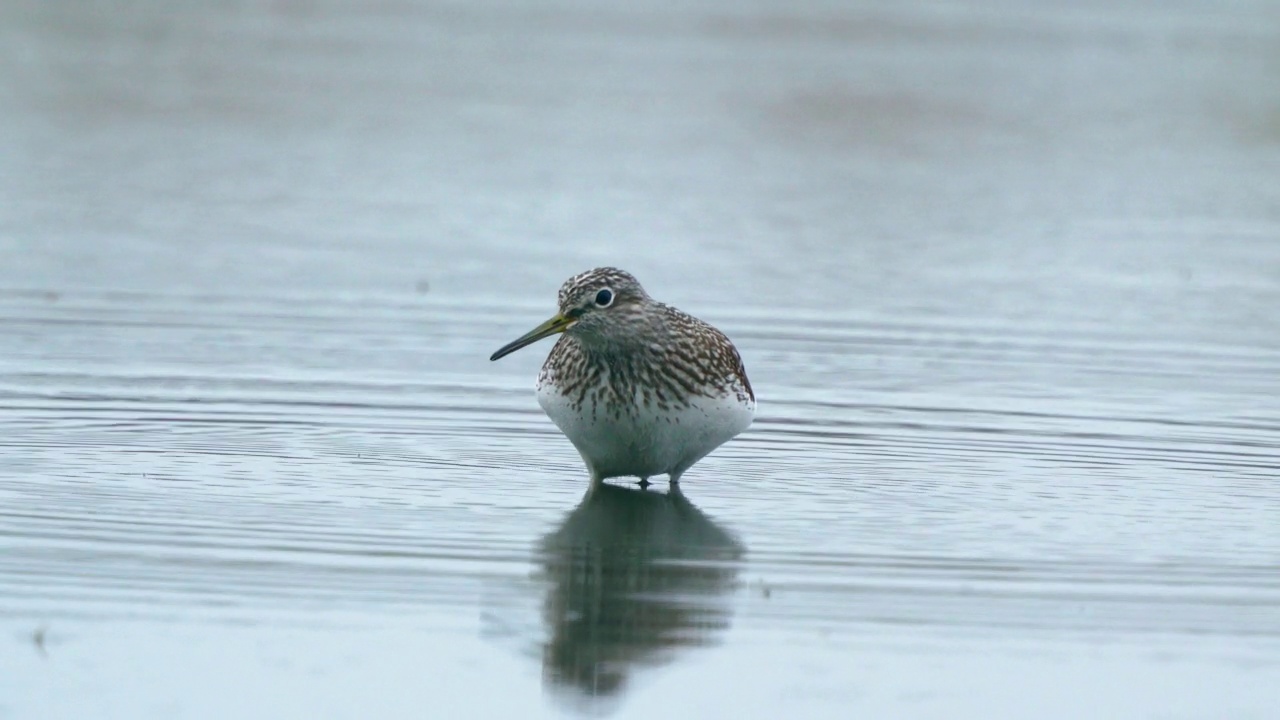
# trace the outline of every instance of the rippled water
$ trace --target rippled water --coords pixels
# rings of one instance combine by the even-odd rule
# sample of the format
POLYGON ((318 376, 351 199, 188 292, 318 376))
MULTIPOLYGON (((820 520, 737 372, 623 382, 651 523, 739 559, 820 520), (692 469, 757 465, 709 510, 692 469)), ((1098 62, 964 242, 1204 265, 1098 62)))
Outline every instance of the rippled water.
POLYGON ((1271 4, 1090 7, 880 4, 706 6, 245 4, 213 10, 128 1, 76 12, 28 0, 0 8, 0 459, 0 717, 855 717, 1271 717, 1280 698, 1280 226, 1280 16, 1271 4), (614 485, 589 497, 578 456, 540 411, 530 388, 549 342, 491 364, 488 353, 547 317, 564 277, 603 262, 633 270, 652 293, 722 327, 739 345, 762 405, 754 427, 688 471, 679 494, 614 485))

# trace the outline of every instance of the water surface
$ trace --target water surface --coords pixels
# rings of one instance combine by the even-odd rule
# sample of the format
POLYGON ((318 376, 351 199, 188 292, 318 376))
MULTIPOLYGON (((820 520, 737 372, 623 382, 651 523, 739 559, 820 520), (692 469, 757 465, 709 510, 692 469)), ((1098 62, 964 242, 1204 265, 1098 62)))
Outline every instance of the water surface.
POLYGON ((1280 696, 1280 81, 1280 16, 1272 4, 855 4, 433 4, 253 3, 207 8, 124 1, 76 11, 24 0, 0 8, 0 643, 0 717, 815 717, 1271 717, 1280 696), (549 342, 489 364, 490 352, 548 316, 563 278, 606 262, 632 270, 651 293, 722 327, 739 345, 762 405, 755 426, 688 472, 679 495, 618 485, 589 496, 578 456, 538 409, 531 387, 549 342))

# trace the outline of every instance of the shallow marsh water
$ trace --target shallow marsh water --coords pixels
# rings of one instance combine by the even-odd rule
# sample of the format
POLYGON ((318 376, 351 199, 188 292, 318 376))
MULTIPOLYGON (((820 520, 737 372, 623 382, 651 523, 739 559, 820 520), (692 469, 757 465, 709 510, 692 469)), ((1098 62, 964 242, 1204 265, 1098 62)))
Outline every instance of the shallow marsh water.
POLYGON ((241 3, 211 8, 125 1, 74 10, 23 0, 0 8, 0 643, 0 718, 293 717, 1086 717, 1269 718, 1280 704, 1280 15, 1272 3, 993 4, 586 4, 241 3), (651 293, 718 325, 740 346, 762 405, 755 426, 688 472, 679 495, 614 486, 588 498, 579 458, 538 409, 530 388, 549 343, 489 364, 488 353, 547 317, 565 276, 605 262, 633 270, 651 293))

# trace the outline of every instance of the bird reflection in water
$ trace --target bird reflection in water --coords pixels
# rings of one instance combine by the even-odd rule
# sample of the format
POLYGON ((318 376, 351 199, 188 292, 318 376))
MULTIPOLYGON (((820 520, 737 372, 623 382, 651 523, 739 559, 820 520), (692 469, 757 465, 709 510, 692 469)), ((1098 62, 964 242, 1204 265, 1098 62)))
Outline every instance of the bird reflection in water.
POLYGON ((590 490, 576 509, 541 544, 543 568, 551 587, 543 610, 549 638, 543 650, 543 675, 547 685, 595 700, 619 695, 632 668, 671 663, 682 648, 712 644, 729 625, 730 611, 728 597, 735 585, 738 559, 744 554, 744 546, 686 499, 676 485, 666 494, 602 484, 590 490))

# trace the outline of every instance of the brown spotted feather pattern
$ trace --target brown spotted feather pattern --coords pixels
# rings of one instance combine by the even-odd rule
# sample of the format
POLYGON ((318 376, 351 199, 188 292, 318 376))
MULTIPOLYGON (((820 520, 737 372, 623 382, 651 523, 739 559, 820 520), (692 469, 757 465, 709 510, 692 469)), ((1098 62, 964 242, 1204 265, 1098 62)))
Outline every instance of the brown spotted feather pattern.
POLYGON ((635 413, 640 402, 661 412, 688 406, 690 398, 736 395, 741 402, 755 399, 739 353, 724 334, 712 326, 666 304, 653 303, 674 342, 637 344, 630 352, 615 353, 590 349, 568 333, 559 338, 542 369, 538 384, 553 383, 569 399, 574 409, 580 412, 585 408, 602 409, 616 417, 635 413))
POLYGON ((750 426, 756 409, 755 397, 739 354, 726 335, 707 323, 650 297, 635 278, 624 271, 605 267, 578 274, 564 283, 559 292, 559 313, 546 327, 564 329, 542 368, 537 385, 538 403, 580 452, 595 483, 609 477, 668 475, 674 484, 693 463, 750 426))

